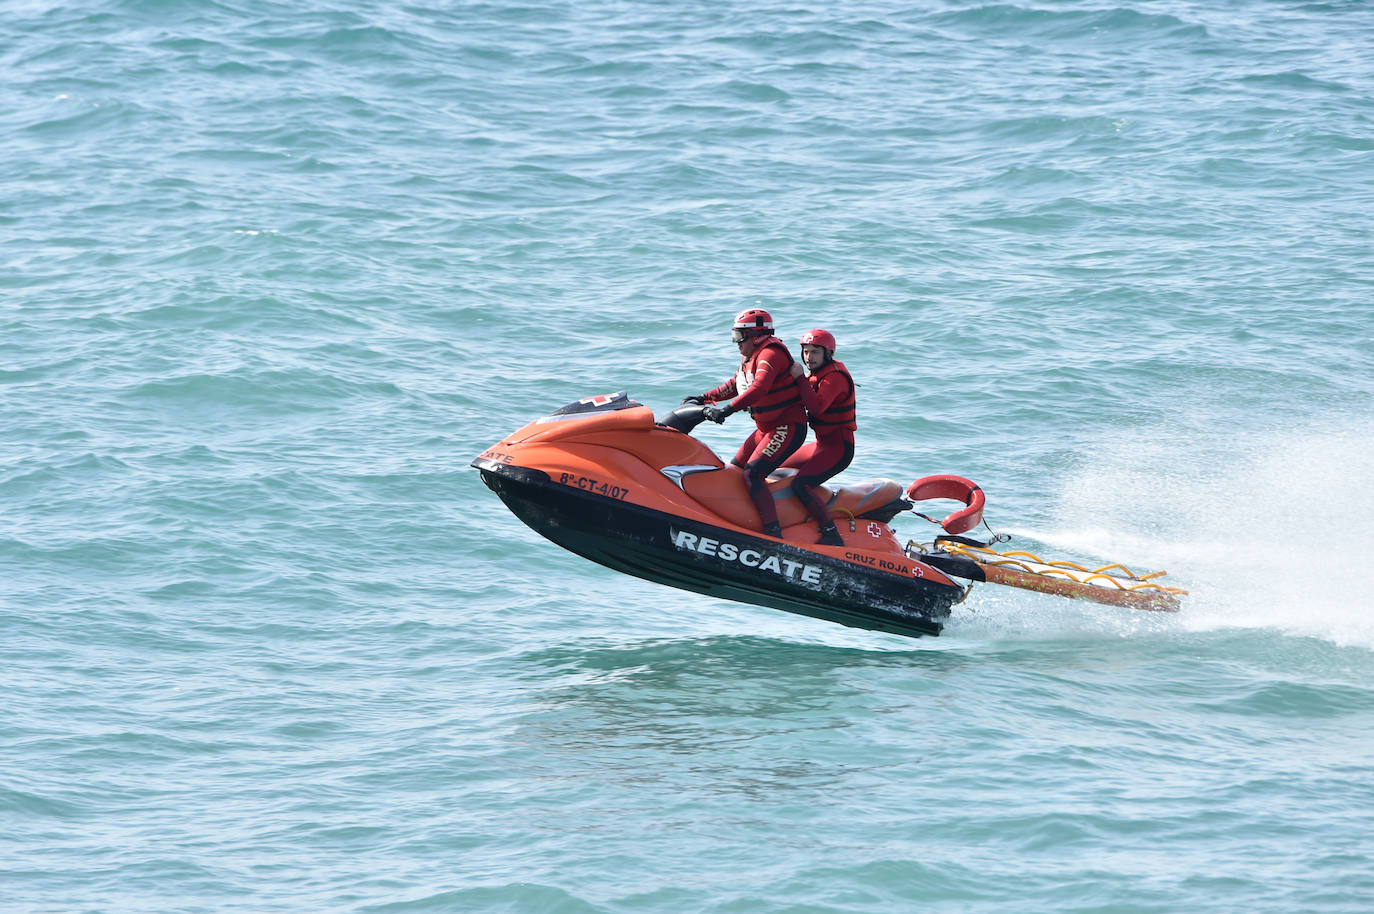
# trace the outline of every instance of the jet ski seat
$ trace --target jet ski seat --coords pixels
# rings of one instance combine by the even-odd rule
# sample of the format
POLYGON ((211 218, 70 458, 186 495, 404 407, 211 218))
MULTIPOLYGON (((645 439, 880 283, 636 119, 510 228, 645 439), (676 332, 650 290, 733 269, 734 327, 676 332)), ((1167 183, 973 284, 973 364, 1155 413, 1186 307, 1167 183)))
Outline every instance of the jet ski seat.
MULTIPOLYGON (((862 518, 887 523, 899 513, 913 508, 913 503, 903 498, 903 486, 898 482, 888 478, 876 478, 842 485, 824 484, 820 488, 832 514, 844 515, 854 519, 862 518)), ((795 475, 797 470, 791 468, 781 468, 769 476, 769 483, 781 482, 795 475)))

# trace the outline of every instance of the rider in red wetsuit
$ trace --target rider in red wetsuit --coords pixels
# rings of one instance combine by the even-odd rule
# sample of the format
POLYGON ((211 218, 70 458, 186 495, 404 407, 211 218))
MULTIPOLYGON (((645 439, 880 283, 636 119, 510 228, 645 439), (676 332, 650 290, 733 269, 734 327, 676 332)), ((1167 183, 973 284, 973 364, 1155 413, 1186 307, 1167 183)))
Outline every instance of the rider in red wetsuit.
POLYGON ((857 428, 855 384, 844 364, 833 359, 836 343, 833 335, 824 329, 812 329, 801 336, 802 358, 810 372, 808 377, 800 377, 798 368, 793 371, 798 389, 803 399, 815 440, 796 451, 784 464, 798 470, 790 488, 817 522, 820 534, 819 545, 845 545, 816 487, 846 469, 854 457, 854 432, 857 428))
POLYGON ((765 534, 780 538, 781 532, 774 498, 765 485, 767 477, 801 445, 806 435, 805 414, 799 389, 792 375, 793 360, 785 345, 773 335, 773 321, 768 311, 751 308, 736 315, 731 334, 743 358, 737 375, 707 393, 684 401, 709 404, 703 412, 706 418, 719 423, 734 412, 747 408, 757 427, 740 447, 731 463, 743 468, 750 496, 760 516, 765 534), (734 397, 733 401, 721 406, 714 405, 734 397))

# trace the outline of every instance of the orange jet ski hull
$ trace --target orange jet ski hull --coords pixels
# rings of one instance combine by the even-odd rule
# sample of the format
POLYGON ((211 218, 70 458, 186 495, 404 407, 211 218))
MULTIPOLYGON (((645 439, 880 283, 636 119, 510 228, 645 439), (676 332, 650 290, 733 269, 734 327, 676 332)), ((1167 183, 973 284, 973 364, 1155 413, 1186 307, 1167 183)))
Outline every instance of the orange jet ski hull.
POLYGON ((682 430, 656 423, 651 412, 622 393, 582 400, 529 424, 473 460, 484 481, 522 522, 561 547, 614 570, 691 592, 778 609, 854 627, 909 636, 936 635, 966 590, 940 570, 908 555, 887 521, 910 506, 896 482, 880 480, 829 490, 830 505, 845 546, 818 546, 816 527, 783 478, 771 483, 784 531, 781 540, 763 534, 739 469, 724 464, 707 446, 682 430))

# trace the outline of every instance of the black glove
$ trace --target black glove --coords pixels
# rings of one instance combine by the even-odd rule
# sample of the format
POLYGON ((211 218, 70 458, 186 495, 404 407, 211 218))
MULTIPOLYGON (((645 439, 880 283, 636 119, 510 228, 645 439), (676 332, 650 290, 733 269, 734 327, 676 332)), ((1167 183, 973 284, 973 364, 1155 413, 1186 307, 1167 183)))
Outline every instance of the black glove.
POLYGON ((703 409, 703 414, 704 418, 720 425, 730 415, 735 411, 731 406, 727 405, 723 407, 708 406, 703 409))
POLYGON ((705 398, 699 395, 684 397, 681 404, 704 405, 705 403, 705 398))

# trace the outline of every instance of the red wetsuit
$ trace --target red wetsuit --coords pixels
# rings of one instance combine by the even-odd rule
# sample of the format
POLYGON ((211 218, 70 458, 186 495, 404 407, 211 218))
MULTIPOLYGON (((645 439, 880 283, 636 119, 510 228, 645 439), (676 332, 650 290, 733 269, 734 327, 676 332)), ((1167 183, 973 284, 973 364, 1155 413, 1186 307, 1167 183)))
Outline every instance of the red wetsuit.
POLYGON ((815 440, 801 448, 785 461, 784 465, 799 470, 792 483, 792 491, 802 502, 820 526, 830 524, 829 512, 814 488, 846 469, 854 457, 854 432, 857 428, 855 383, 842 362, 831 360, 808 377, 796 379, 796 386, 804 402, 811 427, 815 432, 815 440))
POLYGON ((743 360, 737 375, 704 395, 704 400, 714 403, 733 398, 732 410, 748 409, 757 427, 740 447, 732 462, 744 469, 751 497, 765 526, 778 524, 776 506, 765 484, 766 477, 799 448, 806 437, 805 413, 800 391, 790 374, 793 358, 783 343, 774 337, 767 337, 743 360))

